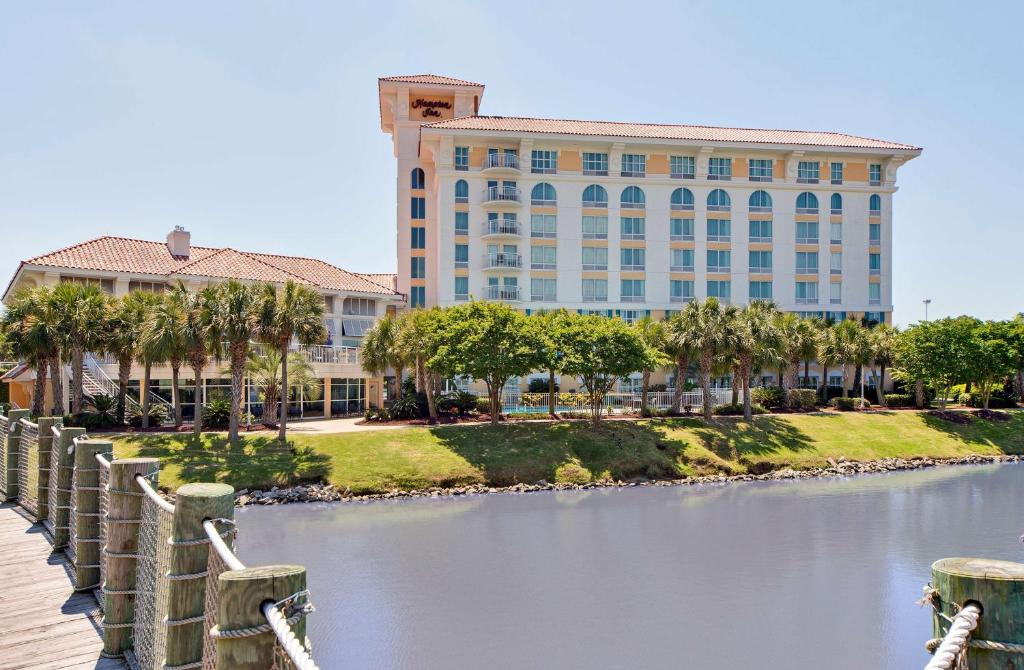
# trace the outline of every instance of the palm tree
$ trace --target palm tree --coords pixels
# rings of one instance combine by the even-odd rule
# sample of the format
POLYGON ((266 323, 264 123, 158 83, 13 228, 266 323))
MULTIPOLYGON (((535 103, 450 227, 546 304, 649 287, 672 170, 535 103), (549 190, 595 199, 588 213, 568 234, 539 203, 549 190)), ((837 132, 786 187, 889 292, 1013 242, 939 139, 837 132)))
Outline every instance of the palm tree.
POLYGON ((138 301, 142 316, 142 320, 139 333, 139 345, 136 355, 137 362, 143 366, 143 378, 140 390, 141 420, 141 428, 148 428, 152 393, 150 389, 152 367, 158 365, 166 360, 163 356, 164 352, 150 339, 146 337, 146 325, 157 306, 163 302, 163 296, 157 294, 141 291, 135 291, 133 300, 138 301))
POLYGON ((863 329, 858 323, 852 320, 845 320, 824 330, 819 345, 818 359, 826 369, 830 365, 841 366, 842 372, 843 398, 849 397, 849 366, 861 358, 862 351, 863 329))
POLYGON ((686 378, 691 361, 696 356, 696 352, 682 336, 682 323, 681 313, 676 313, 669 320, 667 324, 667 336, 665 346, 665 353, 671 358, 675 365, 675 385, 672 403, 673 411, 678 414, 682 412, 683 396, 686 384, 686 378))
POLYGON ((652 320, 648 315, 636 322, 633 326, 639 337, 654 355, 650 359, 652 365, 642 370, 641 403, 641 416, 645 416, 648 411, 648 400, 651 375, 655 367, 665 363, 667 359, 664 353, 666 344, 668 340, 668 334, 665 322, 652 320))
POLYGON ((259 340, 278 350, 281 367, 281 401, 278 438, 282 443, 286 440, 289 381, 289 360, 288 351, 293 338, 302 346, 321 344, 327 339, 327 331, 323 321, 324 297, 307 286, 288 281, 280 290, 269 284, 264 285, 259 306, 259 340))
POLYGON ((244 388, 245 369, 251 342, 260 332, 259 300, 261 289, 232 280, 217 286, 206 306, 210 328, 209 334, 213 352, 219 358, 222 353, 227 353, 231 374, 232 397, 229 425, 229 441, 236 441, 239 436, 239 427, 244 388))
POLYGON ((7 337, 9 347, 17 358, 31 367, 35 373, 31 412, 35 416, 43 416, 45 409, 45 391, 51 351, 56 347, 56 337, 51 324, 45 320, 46 305, 49 301, 49 287, 20 290, 3 316, 3 327, 7 337))
POLYGON ((390 368, 395 371, 395 398, 401 396, 402 379, 404 370, 407 366, 404 350, 400 347, 399 336, 399 319, 392 314, 387 314, 381 319, 364 335, 360 352, 360 359, 362 366, 366 372, 372 375, 385 375, 390 368))
POLYGON ((736 307, 729 305, 723 305, 713 297, 701 302, 691 302, 681 312, 676 334, 679 342, 695 351, 698 358, 700 382, 703 394, 703 412, 705 420, 711 420, 712 412, 711 375, 715 364, 730 354, 733 341, 731 326, 735 319, 736 307))
POLYGON ((399 327, 399 343, 405 357, 414 362, 416 377, 416 388, 426 395, 430 422, 435 422, 437 418, 437 411, 435 393, 437 382, 437 374, 426 364, 435 348, 435 334, 438 309, 417 309, 402 315, 399 327))
POLYGON ((780 337, 781 353, 781 365, 786 368, 786 375, 780 375, 780 385, 783 389, 800 387, 800 366, 804 363, 804 378, 809 378, 809 362, 816 357, 817 325, 811 320, 802 318, 796 314, 791 312, 779 313, 776 322, 776 328, 780 337), (789 376, 788 384, 784 379, 789 376))
POLYGON ((194 383, 194 404, 193 437, 199 439, 202 428, 203 394, 203 380, 202 373, 209 361, 210 343, 209 339, 211 310, 207 309, 207 304, 215 299, 216 291, 208 288, 198 292, 189 291, 184 284, 179 282, 173 290, 174 298, 180 306, 183 318, 182 322, 181 335, 185 358, 192 370, 194 383))
POLYGON ((107 310, 107 296, 96 285, 65 282, 60 282, 53 289, 50 295, 50 306, 56 319, 56 324, 61 351, 65 357, 70 353, 71 377, 71 412, 76 415, 81 414, 84 410, 83 369, 85 352, 100 348, 106 330, 104 323, 107 310))
POLYGON ((872 372, 875 377, 875 366, 881 367, 876 388, 879 404, 885 406, 884 388, 887 368, 891 367, 895 358, 896 340, 899 334, 899 330, 887 324, 878 324, 870 332, 872 355, 872 372))
POLYGON ((141 292, 133 292, 121 298, 109 302, 102 347, 107 353, 111 354, 117 359, 118 369, 118 389, 115 419, 118 424, 125 424, 127 388, 130 377, 131 368, 139 353, 139 338, 146 315, 147 306, 141 292))
POLYGON ((180 370, 187 353, 184 330, 186 318, 180 292, 171 292, 153 305, 149 311, 143 325, 141 336, 141 347, 153 361, 166 361, 170 364, 172 375, 172 400, 174 411, 174 425, 178 428, 182 423, 182 409, 180 399, 180 370))
POLYGON ((755 370, 776 361, 781 357, 782 339, 776 325, 777 311, 772 303, 761 301, 755 301, 735 314, 733 323, 730 329, 733 334, 732 347, 737 360, 738 375, 744 394, 743 403, 745 420, 752 421, 752 401, 750 391, 750 379, 755 370))
MULTIPOLYGON (((246 367, 246 372, 252 384, 257 388, 263 403, 263 423, 271 427, 278 402, 282 403, 287 412, 287 395, 281 394, 283 366, 281 352, 276 349, 267 348, 264 352, 250 351, 246 367)), ((306 395, 315 400, 313 395, 322 388, 316 383, 317 379, 312 367, 300 352, 291 352, 287 355, 289 372, 289 389, 294 388, 300 389, 306 395)))

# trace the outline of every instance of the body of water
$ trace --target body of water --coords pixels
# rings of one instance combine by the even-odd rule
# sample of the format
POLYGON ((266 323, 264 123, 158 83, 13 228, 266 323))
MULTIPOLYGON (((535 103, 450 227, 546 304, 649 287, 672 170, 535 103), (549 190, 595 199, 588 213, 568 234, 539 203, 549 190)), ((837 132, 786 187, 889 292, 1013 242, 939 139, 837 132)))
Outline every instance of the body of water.
POLYGON ((922 648, 931 633, 929 612, 915 605, 936 558, 968 555, 1024 561, 1019 535, 1024 531, 1024 464, 938 468, 897 474, 800 481, 407 500, 366 504, 306 504, 239 509, 239 555, 247 564, 296 563, 306 565, 316 611, 308 623, 315 656, 322 668, 700 668, 905 669, 923 666, 929 657, 922 648))

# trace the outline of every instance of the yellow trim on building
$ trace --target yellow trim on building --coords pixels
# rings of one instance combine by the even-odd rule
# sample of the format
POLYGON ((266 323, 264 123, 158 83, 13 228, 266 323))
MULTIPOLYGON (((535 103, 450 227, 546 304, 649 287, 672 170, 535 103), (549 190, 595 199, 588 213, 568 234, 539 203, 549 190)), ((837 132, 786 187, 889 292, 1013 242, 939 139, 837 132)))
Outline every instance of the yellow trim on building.
POLYGON ((710 241, 706 243, 707 245, 707 249, 716 250, 723 250, 728 251, 732 248, 730 242, 722 242, 710 241))
POLYGON ((530 214, 553 215, 557 215, 557 207, 541 206, 531 206, 530 214))
POLYGON ((607 279, 608 275, 607 271, 586 271, 582 273, 581 279, 607 279))
POLYGON ((773 247, 772 243, 762 242, 752 242, 748 244, 748 249, 752 251, 772 251, 773 247))
POLYGON ((629 248, 633 249, 640 248, 645 248, 646 244, 645 240, 620 240, 620 248, 629 248))
POLYGON ((559 171, 576 172, 582 172, 580 151, 568 150, 560 150, 558 160, 558 167, 559 171))
POLYGON ((646 173, 650 176, 667 176, 669 173, 669 163, 667 155, 663 154, 652 154, 647 157, 646 164, 646 173))
POLYGON ((847 162, 844 167, 844 181, 853 181, 868 182, 868 167, 866 162, 862 163, 858 162, 847 162))
POLYGON ((646 274, 642 271, 623 271, 619 273, 621 279, 630 280, 642 280, 646 278, 646 274))

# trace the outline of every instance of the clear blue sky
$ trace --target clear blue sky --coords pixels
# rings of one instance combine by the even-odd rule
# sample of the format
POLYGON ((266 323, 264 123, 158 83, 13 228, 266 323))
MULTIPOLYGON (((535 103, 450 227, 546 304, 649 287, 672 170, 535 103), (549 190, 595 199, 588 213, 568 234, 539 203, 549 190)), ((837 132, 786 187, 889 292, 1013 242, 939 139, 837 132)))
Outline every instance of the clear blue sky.
POLYGON ((394 168, 390 142, 379 130, 376 77, 434 71, 487 84, 481 113, 843 131, 924 146, 924 154, 901 170, 895 204, 895 321, 906 323, 922 318, 921 298, 932 297, 931 316, 965 313, 1002 319, 1022 310, 1020 265, 1024 258, 1024 232, 1016 173, 1024 160, 1020 39, 1024 3, 899 2, 635 2, 604 7, 595 1, 491 3, 459 0, 434 3, 358 2, 5 3, 0 10, 0 268, 4 283, 20 259, 104 233, 161 240, 174 224, 188 227, 196 244, 315 256, 358 271, 394 271, 394 168))

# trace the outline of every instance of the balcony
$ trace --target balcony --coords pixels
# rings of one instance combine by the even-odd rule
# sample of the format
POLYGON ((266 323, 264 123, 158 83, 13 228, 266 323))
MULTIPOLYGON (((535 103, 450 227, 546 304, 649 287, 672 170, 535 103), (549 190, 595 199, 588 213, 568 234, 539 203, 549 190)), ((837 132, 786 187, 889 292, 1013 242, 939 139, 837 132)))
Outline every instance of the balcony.
POLYGON ((512 186, 488 186, 483 193, 483 205, 512 205, 516 206, 521 205, 522 200, 521 191, 519 188, 512 186))
POLYGON ((521 170, 518 155, 511 153, 493 153, 487 155, 484 160, 481 171, 486 174, 520 174, 521 170))
POLYGON ((520 287, 516 285, 488 285, 486 294, 488 300, 507 301, 512 301, 516 302, 520 301, 520 287))
POLYGON ((492 252, 484 255, 482 265, 483 269, 522 269, 522 255, 518 253, 502 252, 492 252))
POLYGON ((522 227, 519 221, 513 218, 499 218, 497 219, 490 219, 484 222, 482 236, 487 237, 505 236, 506 237, 522 237, 522 227))

